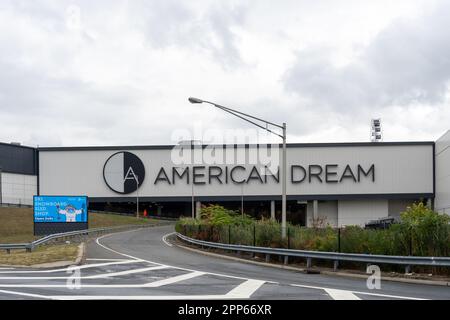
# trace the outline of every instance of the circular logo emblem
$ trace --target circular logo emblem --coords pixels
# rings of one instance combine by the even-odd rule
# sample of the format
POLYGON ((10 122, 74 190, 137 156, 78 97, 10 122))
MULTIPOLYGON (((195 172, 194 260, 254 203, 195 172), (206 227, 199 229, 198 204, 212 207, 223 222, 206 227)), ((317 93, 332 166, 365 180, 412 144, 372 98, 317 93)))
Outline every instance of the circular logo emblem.
POLYGON ((123 194, 128 194, 137 190, 143 183, 145 176, 145 170, 143 162, 133 153, 122 151, 123 152, 118 152, 109 157, 106 162, 103 169, 103 175, 105 182, 112 191, 123 194))

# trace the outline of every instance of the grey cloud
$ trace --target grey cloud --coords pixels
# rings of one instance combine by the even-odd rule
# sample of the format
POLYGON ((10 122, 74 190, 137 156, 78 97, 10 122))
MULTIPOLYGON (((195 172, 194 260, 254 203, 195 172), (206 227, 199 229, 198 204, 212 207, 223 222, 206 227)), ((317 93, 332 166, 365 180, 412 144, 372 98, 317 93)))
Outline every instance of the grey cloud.
MULTIPOLYGON (((179 1, 167 0, 169 1, 146 1, 139 3, 135 9, 141 11, 138 19, 135 23, 138 27, 142 28, 146 35, 148 40, 154 47, 159 48, 165 47, 181 40, 183 35, 190 29, 190 22, 194 17, 194 13, 189 8, 179 1)), ((185 42, 195 40, 193 39, 185 39, 185 42)))
POLYGON ((236 26, 241 26, 245 22, 246 8, 242 7, 232 8, 215 7, 211 11, 208 19, 211 25, 214 34, 220 39, 221 47, 213 46, 210 43, 208 39, 203 41, 203 46, 209 47, 217 59, 224 62, 225 66, 237 66, 242 64, 242 62, 236 42, 237 42, 236 35, 232 32, 231 27, 236 26))
POLYGON ((0 61, 0 108, 0 118, 9 119, 10 123, 21 126, 27 134, 21 135, 21 139, 28 141, 33 144, 54 144, 62 141, 61 137, 79 131, 94 135, 90 138, 95 141, 98 136, 103 136, 104 141, 118 138, 114 128, 127 126, 123 119, 131 119, 129 111, 138 108, 139 103, 135 89, 126 87, 101 87, 73 78, 54 77, 31 68, 19 68, 13 65, 5 64, 0 61))
MULTIPOLYGON (((186 98, 191 93, 278 123, 287 121, 289 135, 302 137, 338 127, 345 127, 346 138, 358 130, 363 132, 373 110, 388 108, 392 104, 409 104, 413 102, 436 103, 443 100, 449 76, 450 45, 447 41, 449 25, 446 20, 449 5, 443 5, 431 15, 414 22, 400 21, 381 32, 359 57, 343 68, 336 68, 330 62, 326 47, 299 51, 297 63, 290 67, 282 81, 286 90, 299 96, 280 94, 274 74, 261 74, 258 69, 247 69, 242 57, 239 35, 241 30, 251 38, 264 42, 255 20, 274 25, 272 32, 276 34, 282 29, 298 32, 300 40, 301 30, 285 28, 283 21, 287 11, 300 7, 297 1, 279 8, 277 19, 270 9, 271 3, 255 13, 255 6, 233 5, 229 2, 206 1, 200 2, 165 0, 142 1, 74 0, 49 1, 0 0, 0 17, 5 9, 8 13, 0 24, 0 118, 8 123, 0 127, 0 141, 16 140, 31 144, 50 145, 114 144, 119 145, 169 143, 173 128, 190 128, 195 121, 204 121, 205 128, 254 128, 250 125, 219 110, 188 109, 186 98), (176 85, 170 82, 173 74, 178 72, 191 61, 179 61, 179 54, 187 53, 223 67, 207 69, 197 66, 201 74, 193 82, 191 72, 180 72, 176 85), (77 69, 77 62, 101 63, 106 55, 117 59, 106 60, 102 68, 130 68, 124 79, 104 79, 105 75, 77 69), (66 28, 66 8, 72 4, 80 6, 86 32, 92 32, 95 38, 79 37, 77 32, 66 28), (136 57, 152 56, 152 51, 167 52, 168 78, 162 73, 152 77, 151 66, 162 62, 149 60, 147 70, 133 63, 136 57), (129 35, 138 41, 144 37, 147 45, 136 44, 136 52, 115 52, 129 35), (271 82, 261 84, 256 77, 267 77, 271 82), (149 85, 153 79, 162 86, 149 85), (195 10, 196 4, 201 5, 202 11, 195 10)), ((438 115, 426 129, 429 133, 445 119, 445 110, 433 107, 438 115)), ((316 19, 316 12, 302 11, 298 16, 316 19)), ((268 50, 276 43, 263 46, 268 50)), ((305 9, 309 1, 300 6, 305 9)))
POLYGON ((326 109, 352 113, 357 109, 378 107, 382 108, 394 105, 408 105, 412 103, 422 103, 435 104, 443 101, 448 90, 448 82, 450 78, 450 44, 449 40, 450 21, 448 17, 450 13, 450 3, 442 2, 433 12, 422 17, 418 20, 403 20, 397 21, 378 34, 368 47, 364 49, 356 60, 341 68, 336 67, 331 64, 325 50, 307 50, 298 52, 297 61, 287 72, 283 80, 286 90, 309 100, 309 104, 326 109))
POLYGON ((232 30, 232 28, 242 26, 245 21, 247 9, 245 6, 231 6, 224 3, 214 3, 209 6, 207 4, 207 10, 202 14, 195 12, 189 5, 189 7, 183 2, 171 0, 159 2, 150 2, 146 1, 137 7, 141 14, 139 19, 135 22, 138 27, 142 29, 151 45, 156 48, 164 48, 170 46, 180 46, 189 47, 201 51, 206 51, 224 68, 232 68, 238 66, 242 66, 242 62, 237 43, 237 36, 232 30))
POLYGON ((27 17, 27 19, 41 28, 49 32, 61 32, 65 30, 66 18, 66 14, 65 9, 73 3, 70 0, 52 1, 47 0, 41 1, 13 0, 6 0, 0 9, 12 11, 18 14, 22 17, 27 17))

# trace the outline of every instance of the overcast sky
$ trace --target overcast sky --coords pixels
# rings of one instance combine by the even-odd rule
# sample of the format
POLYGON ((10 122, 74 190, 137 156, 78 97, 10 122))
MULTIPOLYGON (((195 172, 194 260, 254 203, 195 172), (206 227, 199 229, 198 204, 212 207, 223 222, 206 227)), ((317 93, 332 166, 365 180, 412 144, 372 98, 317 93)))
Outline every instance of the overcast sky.
POLYGON ((175 144, 177 130, 248 129, 250 125, 208 105, 190 105, 186 98, 196 96, 276 122, 287 122, 289 142, 369 141, 371 118, 382 118, 384 141, 435 140, 450 128, 450 2, 429 0, 279 1, 264 0, 244 1, 107 0, 65 1, 0 0, 0 142, 16 141, 35 146, 175 144))

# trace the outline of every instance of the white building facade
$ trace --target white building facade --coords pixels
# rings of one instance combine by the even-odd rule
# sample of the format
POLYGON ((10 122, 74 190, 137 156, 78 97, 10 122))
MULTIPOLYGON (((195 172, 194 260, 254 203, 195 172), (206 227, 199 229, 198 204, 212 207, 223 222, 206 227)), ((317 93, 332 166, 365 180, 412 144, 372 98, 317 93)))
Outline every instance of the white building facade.
MULTIPOLYGON (((138 197, 141 211, 146 210, 150 215, 169 216, 173 217, 197 215, 201 204, 217 203, 259 218, 263 217, 281 219, 281 159, 278 150, 266 150, 262 145, 228 146, 148 146, 32 148, 13 146, 21 150, 12 152, 9 144, 0 149, 2 203, 31 204, 33 195, 85 195, 89 197, 90 207, 100 210, 133 211, 138 197), (14 167, 14 163, 21 163, 22 167, 14 167)), ((317 223, 334 226, 359 225, 364 226, 368 221, 390 217, 399 218, 401 212, 414 202, 423 202, 441 212, 450 212, 450 135, 448 133, 436 142, 329 143, 309 144, 289 144, 287 150, 287 177, 288 221, 297 224, 311 226, 317 223)))
POLYGON ((436 171, 435 175, 436 185, 436 197, 435 210, 442 213, 450 214, 450 131, 447 131, 441 138, 436 141, 435 148, 436 149, 435 153, 436 171))
POLYGON ((9 144, 0 143, 0 204, 17 205, 32 205, 33 197, 37 192, 37 173, 38 169, 37 164, 37 150, 33 148, 9 144))
MULTIPOLYGON (((182 149, 184 159, 191 159, 186 163, 179 163, 178 158, 174 162, 174 155, 179 155, 180 150, 175 150, 173 146, 150 146, 144 147, 43 148, 39 149, 39 191, 41 195, 88 195, 91 203, 133 202, 139 196, 141 203, 160 203, 164 214, 164 203, 188 202, 213 203, 242 202, 253 210, 260 205, 275 203, 269 215, 274 216, 281 198, 281 186, 279 166, 270 167, 257 161, 253 163, 249 160, 252 154, 258 154, 258 146, 238 146, 190 147, 182 149), (124 158, 130 156, 140 160, 144 168, 137 183, 131 175, 126 182, 128 168, 137 169, 131 164, 124 164, 124 158), (236 160, 238 154, 245 154, 244 161, 227 161, 226 149, 233 151, 236 160), (127 183, 131 192, 124 192, 127 183), (110 180, 109 176, 118 178, 110 180)), ((309 226, 319 220, 332 226, 363 225, 370 220, 392 216, 397 217, 410 204, 417 201, 434 202, 434 142, 417 142, 413 143, 350 143, 328 144, 290 144, 287 150, 287 195, 291 220, 309 226)))

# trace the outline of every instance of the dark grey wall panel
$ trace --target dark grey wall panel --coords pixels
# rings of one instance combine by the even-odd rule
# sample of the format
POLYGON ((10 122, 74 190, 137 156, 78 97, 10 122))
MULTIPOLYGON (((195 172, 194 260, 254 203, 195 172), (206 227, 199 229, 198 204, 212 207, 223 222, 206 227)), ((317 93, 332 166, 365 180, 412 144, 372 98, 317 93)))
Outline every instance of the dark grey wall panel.
POLYGON ((0 166, 3 172, 22 174, 33 175, 37 175, 37 166, 36 162, 37 158, 37 150, 33 148, 2 143, 0 143, 0 166))
MULTIPOLYGON (((385 200, 390 199, 396 199, 403 200, 408 199, 415 200, 423 198, 425 199, 434 197, 434 193, 399 193, 397 194, 341 194, 319 195, 287 195, 287 200, 311 201, 312 200, 372 200, 381 199, 385 200)), ((139 196, 139 202, 191 202, 192 200, 191 196, 175 196, 157 197, 139 196)), ((89 197, 89 203, 96 203, 107 202, 116 203, 120 202, 124 203, 128 202, 132 203, 136 202, 136 196, 122 197, 89 197)), ((199 196, 195 195, 194 201, 215 201, 220 202, 237 201, 241 201, 242 197, 238 195, 234 196, 199 196)), ((281 195, 262 195, 260 196, 248 195, 244 197, 244 201, 267 201, 274 200, 281 201, 281 195)))
POLYGON ((88 229, 88 223, 86 222, 73 222, 69 223, 35 223, 34 226, 34 235, 48 235, 58 233, 69 232, 73 231, 86 230, 88 229))

